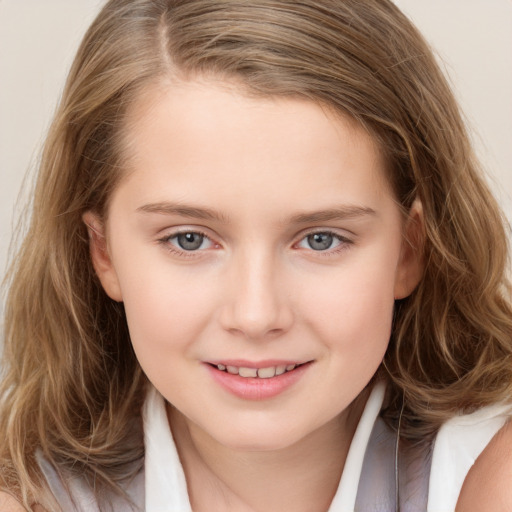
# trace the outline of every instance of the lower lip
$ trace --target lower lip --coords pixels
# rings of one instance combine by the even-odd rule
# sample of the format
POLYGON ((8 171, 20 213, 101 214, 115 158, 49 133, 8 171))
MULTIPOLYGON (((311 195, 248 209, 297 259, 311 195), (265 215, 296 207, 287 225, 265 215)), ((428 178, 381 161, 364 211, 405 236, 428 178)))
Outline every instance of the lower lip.
POLYGON ((296 368, 281 375, 266 379, 258 378, 247 378, 231 374, 225 371, 221 371, 214 367, 208 364, 206 365, 214 380, 222 386, 225 390, 238 397, 247 400, 263 400, 272 398, 282 393, 300 380, 310 366, 311 362, 300 365, 296 368))

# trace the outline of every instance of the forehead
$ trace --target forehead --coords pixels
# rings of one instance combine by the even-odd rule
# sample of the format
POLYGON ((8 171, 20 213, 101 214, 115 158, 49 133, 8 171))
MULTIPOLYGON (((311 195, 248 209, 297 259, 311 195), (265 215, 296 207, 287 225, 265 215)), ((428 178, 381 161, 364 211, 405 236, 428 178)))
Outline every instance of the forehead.
POLYGON ((266 188, 265 201, 286 204, 286 199, 303 197, 308 191, 310 198, 317 194, 317 200, 350 201, 350 195, 356 193, 363 199, 389 191, 382 155, 369 133, 353 120, 315 102, 300 98, 251 96, 234 83, 208 80, 196 80, 149 87, 130 108, 124 130, 124 148, 128 163, 125 181, 137 180, 140 193, 153 182, 153 192, 159 191, 163 199, 166 194, 180 194, 188 197, 200 192, 216 194, 218 199, 229 199, 234 194, 253 199, 257 190, 266 188))

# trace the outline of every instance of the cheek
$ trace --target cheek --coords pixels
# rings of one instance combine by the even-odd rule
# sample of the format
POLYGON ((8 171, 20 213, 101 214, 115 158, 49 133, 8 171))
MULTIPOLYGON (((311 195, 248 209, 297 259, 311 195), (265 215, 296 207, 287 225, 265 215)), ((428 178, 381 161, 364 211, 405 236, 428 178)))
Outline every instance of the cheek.
POLYGON ((179 283, 169 283, 160 279, 155 282, 147 281, 144 286, 131 289, 126 296, 125 303, 126 313, 132 346, 141 367, 151 382, 170 400, 174 402, 177 396, 193 393, 191 389, 183 389, 182 383, 187 383, 188 373, 197 366, 197 341, 205 327, 208 307, 200 302, 205 300, 198 291, 190 288, 180 289, 179 283), (200 310, 202 315, 197 315, 200 310))
POLYGON ((302 299, 309 305, 301 307, 305 319, 312 328, 322 333, 321 338, 343 356, 349 358, 349 353, 356 352, 361 357, 373 359, 376 353, 383 354, 388 344, 392 323, 394 304, 394 271, 396 267, 394 258, 376 256, 367 260, 360 260, 353 264, 338 268, 326 280, 329 284, 323 292, 313 283, 308 287, 309 291, 302 299))
POLYGON ((177 271, 165 262, 165 254, 151 265, 143 254, 139 259, 135 253, 131 253, 129 265, 119 265, 118 274, 122 289, 123 299, 132 344, 141 365, 146 371, 164 364, 167 366, 177 359, 173 355, 192 350, 194 340, 197 339, 211 315, 212 303, 211 295, 203 282, 193 278, 185 271, 177 271))

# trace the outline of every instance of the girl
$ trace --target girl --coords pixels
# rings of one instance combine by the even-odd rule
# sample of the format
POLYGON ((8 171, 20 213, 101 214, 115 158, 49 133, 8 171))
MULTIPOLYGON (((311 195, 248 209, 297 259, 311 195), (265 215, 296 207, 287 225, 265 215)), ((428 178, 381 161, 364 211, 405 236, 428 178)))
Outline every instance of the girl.
POLYGON ((6 316, 0 432, 2 510, 292 511, 452 511, 509 510, 512 504, 508 481, 512 471, 512 427, 508 426, 512 380, 512 310, 506 273, 507 247, 503 220, 478 171, 457 106, 424 40, 392 3, 385 0, 307 0, 109 0, 89 30, 78 53, 44 151, 29 230, 12 270, 6 316))

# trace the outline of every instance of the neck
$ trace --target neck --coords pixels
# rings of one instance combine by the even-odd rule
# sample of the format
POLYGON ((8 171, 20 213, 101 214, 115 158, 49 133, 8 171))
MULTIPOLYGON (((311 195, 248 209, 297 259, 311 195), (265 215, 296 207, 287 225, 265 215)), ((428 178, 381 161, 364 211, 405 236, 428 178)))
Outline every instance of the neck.
POLYGON ((196 512, 208 511, 267 512, 287 510, 298 512, 327 511, 337 489, 351 441, 368 395, 365 391, 349 408, 331 421, 291 446, 276 451, 252 452, 234 450, 218 443, 172 407, 168 407, 168 416, 185 474, 192 508, 196 512))

